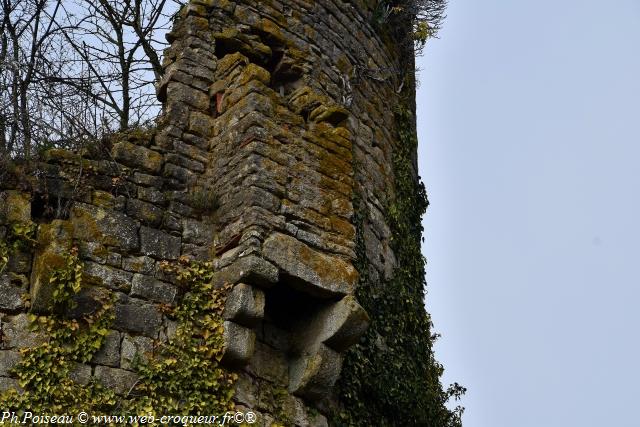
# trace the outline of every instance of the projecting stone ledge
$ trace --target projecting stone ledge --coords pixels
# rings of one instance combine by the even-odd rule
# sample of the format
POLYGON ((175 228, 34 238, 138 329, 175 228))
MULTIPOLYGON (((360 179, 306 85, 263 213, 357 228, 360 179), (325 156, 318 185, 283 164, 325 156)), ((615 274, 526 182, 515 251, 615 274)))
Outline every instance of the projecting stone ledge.
POLYGON ((325 254, 311 248, 293 237, 278 233, 274 233, 263 243, 263 255, 283 271, 292 280, 291 284, 300 288, 304 292, 321 297, 343 296, 353 293, 358 277, 358 273, 350 262, 338 257, 325 254))

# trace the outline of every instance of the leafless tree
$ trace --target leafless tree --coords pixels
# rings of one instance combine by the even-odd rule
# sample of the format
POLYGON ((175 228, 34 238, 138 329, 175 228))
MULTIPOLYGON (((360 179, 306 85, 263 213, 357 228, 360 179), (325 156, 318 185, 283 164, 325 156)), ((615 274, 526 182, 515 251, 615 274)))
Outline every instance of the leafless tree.
POLYGON ((80 81, 62 75, 60 79, 103 106, 106 114, 103 118, 110 127, 114 122, 119 130, 123 130, 148 118, 150 109, 156 105, 153 90, 153 82, 163 74, 159 55, 165 43, 157 37, 165 32, 170 24, 168 9, 175 10, 175 3, 164 0, 76 0, 76 11, 67 14, 68 25, 76 30, 65 34, 66 40, 74 52, 78 61, 82 63, 89 77, 90 84, 81 85, 80 81))
POLYGON ((34 125, 31 113, 30 92, 33 88, 39 72, 44 63, 42 53, 50 38, 61 28, 54 22, 60 10, 61 0, 50 2, 46 0, 1 0, 0 49, 0 135, 0 153, 12 153, 16 150, 28 158, 31 154, 34 134, 34 125))
POLYGON ((160 109, 155 99, 153 84, 162 74, 160 53, 166 45, 162 37, 170 26, 178 5, 176 0, 0 0, 0 157, 32 157, 39 149, 57 146, 75 148, 87 141, 95 140, 104 133, 129 128, 153 119, 160 109))

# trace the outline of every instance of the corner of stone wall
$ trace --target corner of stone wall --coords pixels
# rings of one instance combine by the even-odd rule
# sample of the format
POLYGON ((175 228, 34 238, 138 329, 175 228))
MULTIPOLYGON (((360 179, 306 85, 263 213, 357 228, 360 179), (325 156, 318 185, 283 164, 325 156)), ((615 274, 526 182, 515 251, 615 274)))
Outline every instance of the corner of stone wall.
POLYGON ((171 45, 164 54, 164 74, 157 86, 158 99, 163 103, 162 116, 153 130, 130 132, 113 138, 99 154, 80 155, 60 150, 49 151, 24 189, 15 182, 0 192, 0 240, 7 238, 14 223, 34 224, 34 245, 12 252, 0 278, 0 391, 16 384, 8 373, 18 360, 17 348, 36 344, 41 338, 27 330, 27 312, 45 312, 52 295, 46 278, 72 246, 78 247, 88 288, 83 297, 88 305, 103 288, 116 295, 115 320, 104 347, 90 363, 79 368, 76 377, 85 382, 93 375, 122 393, 136 380, 131 363, 136 354, 147 355, 176 328, 163 313, 162 306, 176 304, 182 295, 175 278, 161 269, 161 263, 185 257, 200 260, 216 259, 215 285, 234 284, 225 309, 226 366, 240 373, 235 399, 239 408, 256 410, 265 426, 276 420, 295 426, 325 426, 331 411, 333 387, 339 377, 345 351, 357 342, 369 324, 369 317, 354 296, 361 272, 356 267, 356 233, 362 234, 368 261, 367 274, 375 280, 392 276, 396 263, 384 211, 393 182, 392 159, 395 123, 392 108, 398 96, 385 77, 396 64, 368 21, 376 2, 358 2, 355 6, 341 0, 274 2, 192 0, 182 8, 173 30, 166 36, 171 45))

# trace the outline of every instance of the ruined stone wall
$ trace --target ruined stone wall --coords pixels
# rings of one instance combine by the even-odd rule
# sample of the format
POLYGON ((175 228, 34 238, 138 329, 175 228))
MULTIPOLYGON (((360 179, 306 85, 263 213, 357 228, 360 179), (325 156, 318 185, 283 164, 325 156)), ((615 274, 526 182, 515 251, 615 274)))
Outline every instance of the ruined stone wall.
POLYGON ((184 257, 202 260, 216 259, 215 285, 234 284, 225 311, 225 366, 240 373, 235 399, 240 407, 258 411, 262 425, 268 425, 281 414, 289 414, 286 423, 299 426, 326 425, 346 350, 356 343, 369 324, 369 317, 354 296, 360 274, 366 274, 374 284, 390 278, 397 264, 391 245, 391 232, 383 212, 394 194, 393 153, 397 130, 393 107, 400 102, 401 69, 396 48, 383 40, 371 23, 375 1, 264 1, 192 0, 182 9, 174 28, 167 37, 171 44, 165 53, 165 74, 157 89, 164 111, 156 129, 120 136, 108 149, 108 154, 80 156, 52 149, 27 182, 9 181, 0 183, 0 239, 8 238, 12 224, 36 223, 35 244, 13 251, 0 278, 0 390, 16 385, 9 372, 18 359, 17 349, 42 339, 27 330, 27 312, 45 312, 52 297, 46 279, 72 246, 78 247, 88 287, 79 307, 88 306, 103 289, 116 294, 115 320, 105 346, 91 362, 78 366, 72 376, 83 383, 93 376, 124 394, 137 380, 130 366, 136 353, 148 357, 176 328, 164 314, 163 306, 176 304, 182 295, 175 278, 160 268, 162 263, 184 257), (358 232, 367 261, 364 272, 356 269, 358 232))

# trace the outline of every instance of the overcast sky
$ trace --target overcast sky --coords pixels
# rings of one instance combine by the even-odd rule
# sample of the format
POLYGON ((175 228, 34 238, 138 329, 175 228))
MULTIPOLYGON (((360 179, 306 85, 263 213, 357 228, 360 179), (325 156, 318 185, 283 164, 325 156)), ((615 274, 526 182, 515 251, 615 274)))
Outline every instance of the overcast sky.
POLYGON ((484 0, 450 0, 448 16, 439 40, 432 41, 419 61, 421 86, 418 95, 421 173, 432 203, 425 218, 428 292, 427 306, 442 337, 436 347, 436 356, 446 367, 444 383, 458 381, 470 389, 462 402, 466 407, 464 427, 640 427, 640 417, 637 413, 640 375, 640 0, 484 0))

